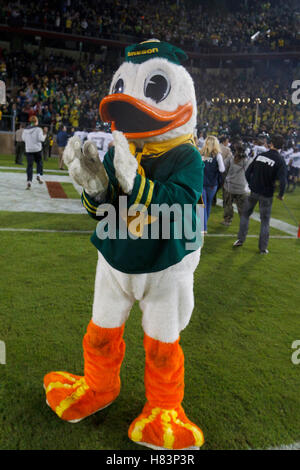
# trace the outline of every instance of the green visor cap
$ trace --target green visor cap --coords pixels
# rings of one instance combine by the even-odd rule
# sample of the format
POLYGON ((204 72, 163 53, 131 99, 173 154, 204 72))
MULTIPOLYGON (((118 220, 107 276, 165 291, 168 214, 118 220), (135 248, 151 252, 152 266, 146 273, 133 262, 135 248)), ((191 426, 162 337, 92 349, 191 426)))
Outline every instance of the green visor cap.
POLYGON ((186 53, 181 49, 166 42, 154 41, 148 41, 126 47, 125 52, 125 58, 126 62, 131 62, 137 64, 139 64, 153 58, 163 58, 180 66, 188 57, 186 53))

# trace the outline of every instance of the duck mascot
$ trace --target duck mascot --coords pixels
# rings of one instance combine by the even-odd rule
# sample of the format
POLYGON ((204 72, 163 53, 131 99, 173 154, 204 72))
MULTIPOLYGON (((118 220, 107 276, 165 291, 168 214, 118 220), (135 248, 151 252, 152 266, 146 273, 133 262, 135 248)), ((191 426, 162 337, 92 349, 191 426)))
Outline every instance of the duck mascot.
POLYGON ((181 64, 187 57, 184 51, 165 42, 152 40, 126 47, 125 61, 114 74, 109 93, 100 103, 99 111, 102 121, 111 123, 113 144, 101 164, 94 142, 86 141, 82 147, 77 136, 70 138, 64 153, 64 159, 72 179, 83 187, 82 202, 89 215, 99 221, 91 240, 98 252, 92 317, 83 340, 84 360, 84 375, 80 376, 67 372, 52 372, 43 377, 47 403, 61 419, 75 423, 109 406, 120 394, 120 370, 125 353, 124 328, 134 301, 138 301, 142 312, 142 325, 144 333, 145 365, 144 376, 146 403, 141 413, 131 424, 128 431, 129 438, 136 443, 154 449, 199 449, 205 441, 201 429, 187 418, 182 405, 184 393, 184 355, 179 343, 180 333, 189 323, 194 305, 193 288, 193 274, 200 260, 201 240, 198 206, 203 186, 203 162, 193 139, 197 110, 194 87, 191 76, 181 64), (116 224, 107 214, 116 213, 116 224))

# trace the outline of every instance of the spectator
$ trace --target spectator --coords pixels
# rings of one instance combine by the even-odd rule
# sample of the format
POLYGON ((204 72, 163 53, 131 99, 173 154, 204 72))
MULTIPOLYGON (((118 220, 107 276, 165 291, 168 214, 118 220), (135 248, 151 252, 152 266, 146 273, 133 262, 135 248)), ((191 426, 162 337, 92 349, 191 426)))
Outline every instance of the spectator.
POLYGON ((255 139, 254 144, 252 148, 252 157, 254 158, 258 155, 264 152, 268 151, 267 142, 268 141, 264 138, 263 140, 261 137, 257 137, 259 138, 255 139))
POLYGON ((279 154, 279 150, 283 148, 284 141, 281 135, 273 135, 269 145, 270 150, 259 155, 253 160, 246 171, 246 176, 251 192, 245 203, 240 220, 240 226, 237 240, 232 247, 237 247, 242 246, 246 239, 248 231, 249 219, 258 201, 259 207, 261 223, 259 241, 259 249, 261 254, 268 254, 269 226, 276 178, 280 181, 280 187, 278 197, 279 200, 283 200, 286 183, 286 165, 283 157, 279 154))
POLYGON ((59 14, 57 14, 55 20, 55 28, 58 32, 60 29, 61 23, 61 19, 59 14))
POLYGON ((52 0, 51 5, 52 14, 49 10, 49 2, 39 2, 39 12, 35 11, 32 2, 18 2, 17 9, 13 2, 8 2, 2 13, 1 22, 14 25, 21 25, 24 18, 28 25, 45 29, 51 29, 54 23, 56 31, 64 31, 69 34, 86 34, 89 30, 94 33, 111 38, 117 39, 116 35, 154 37, 196 50, 202 47, 211 50, 252 51, 284 50, 291 44, 297 44, 298 27, 297 22, 297 2, 293 0, 287 0, 283 3, 274 1, 269 9, 264 8, 264 2, 257 0, 234 2, 230 0, 224 0, 220 8, 212 8, 211 2, 197 2, 189 0, 183 0, 175 2, 160 2, 158 12, 156 0, 125 2, 106 0, 100 2, 83 0, 79 2, 75 1, 70 5, 58 0, 52 0), (261 31, 256 41, 252 41, 251 37, 255 31, 261 31))
MULTIPOLYGON (((232 156, 231 149, 230 151, 229 144, 229 137, 226 135, 222 135, 219 140, 220 146, 220 151, 223 159, 224 165, 225 163, 227 158, 231 156, 232 156)), ((212 204, 214 206, 216 205, 217 199, 217 194, 219 190, 223 187, 223 178, 219 178, 218 187, 213 199, 212 204)), ((223 195, 223 208, 224 206, 224 193, 223 195)))
POLYGON ((43 130, 46 137, 44 143, 43 141, 42 150, 43 161, 47 161, 51 156, 51 152, 53 143, 53 138, 49 131, 48 127, 45 126, 43 130))
POLYGON ((232 153, 230 148, 229 145, 229 137, 226 135, 222 135, 219 140, 220 144, 220 149, 223 159, 225 166, 226 164, 226 159, 232 157, 232 153))
POLYGON ((68 134, 68 138, 70 138, 74 136, 75 132, 75 128, 73 126, 70 130, 70 132, 68 134))
POLYGON ((203 196, 204 208, 204 233, 207 233, 207 225, 210 214, 212 202, 214 196, 217 190, 219 180, 221 175, 225 170, 224 164, 222 156, 220 152, 220 147, 219 142, 217 138, 213 136, 207 136, 204 143, 201 153, 205 167, 204 168, 203 196))
POLYGON ((287 191, 289 191, 290 185, 294 185, 293 186, 290 192, 294 192, 296 188, 297 182, 299 177, 300 159, 300 154, 299 150, 295 148, 293 152, 293 153, 290 154, 289 159, 287 170, 288 170, 287 177, 287 191))
POLYGON ((25 145, 23 140, 22 139, 23 132, 24 128, 24 124, 20 124, 19 129, 16 131, 15 136, 15 164, 22 165, 23 165, 23 157, 25 149, 25 145))
POLYGON ((22 138, 25 143, 25 149, 27 161, 27 185, 26 189, 31 189, 33 173, 33 162, 35 161, 37 165, 37 179, 40 184, 43 184, 42 177, 43 173, 42 150, 42 144, 46 137, 43 133, 42 129, 38 125, 38 120, 36 116, 32 116, 30 119, 30 125, 23 130, 22 138))
POLYGON ((66 126, 62 126, 57 134, 56 140, 58 148, 59 156, 59 168, 60 170, 64 170, 63 159, 63 153, 65 148, 67 144, 68 138, 67 130, 66 126))
POLYGON ((224 219, 221 223, 226 226, 230 225, 232 221, 234 213, 233 208, 233 203, 235 203, 237 207, 239 216, 241 216, 242 211, 246 198, 246 193, 247 183, 245 173, 247 167, 249 163, 245 151, 245 146, 241 141, 236 143, 232 147, 234 156, 231 154, 225 161, 225 169, 226 175, 223 188, 223 197, 224 219))
POLYGON ((203 133, 203 131, 199 131, 198 142, 198 148, 201 149, 203 147, 205 140, 203 133))

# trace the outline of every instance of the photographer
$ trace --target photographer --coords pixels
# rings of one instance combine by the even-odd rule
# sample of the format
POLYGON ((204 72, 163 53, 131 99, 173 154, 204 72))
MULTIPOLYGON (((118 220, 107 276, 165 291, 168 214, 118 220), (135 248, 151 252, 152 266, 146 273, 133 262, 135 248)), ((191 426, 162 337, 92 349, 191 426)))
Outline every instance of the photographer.
POLYGON ((268 254, 269 228, 275 183, 278 178, 280 185, 278 199, 283 200, 286 183, 286 165, 284 159, 278 151, 283 148, 284 140, 281 135, 275 135, 270 138, 269 150, 257 156, 251 163, 246 171, 246 176, 251 192, 245 203, 240 219, 240 227, 237 240, 232 247, 237 247, 242 246, 246 238, 248 231, 249 219, 254 210, 255 206, 259 201, 259 207, 261 223, 259 241, 259 249, 261 254, 268 254))
POLYGON ((223 188, 223 199, 224 219, 221 223, 226 226, 230 225, 232 221, 234 213, 233 208, 233 203, 235 203, 238 210, 239 216, 241 216, 242 211, 246 197, 247 180, 246 182, 245 172, 250 162, 247 158, 245 146, 241 140, 231 145, 232 154, 225 161, 225 171, 226 175, 223 188))

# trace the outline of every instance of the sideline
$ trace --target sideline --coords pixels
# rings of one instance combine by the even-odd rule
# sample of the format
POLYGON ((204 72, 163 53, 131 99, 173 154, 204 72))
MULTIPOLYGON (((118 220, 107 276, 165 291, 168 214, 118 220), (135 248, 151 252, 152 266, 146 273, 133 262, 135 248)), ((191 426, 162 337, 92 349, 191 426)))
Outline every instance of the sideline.
MULTIPOLYGON (((34 175, 32 190, 28 191, 25 190, 26 184, 26 174, 19 172, 12 173, 6 172, 0 172, 0 211, 53 213, 60 214, 87 214, 79 199, 58 199, 50 198, 48 191, 45 184, 39 186, 34 175)), ((298 233, 298 227, 287 223, 277 219, 270 218, 270 226, 296 238, 298 233)), ((64 182, 72 183, 71 178, 67 175, 44 174, 43 181, 64 182)), ((253 213, 250 218, 260 222, 260 218, 258 213, 253 213)), ((79 195, 81 192, 81 187, 73 184, 79 195)), ((222 200, 218 198, 217 201, 218 206, 222 206, 222 200)), ((235 213, 237 211, 235 204, 234 206, 235 213)))
MULTIPOLYGON (((58 170, 52 169, 43 169, 43 173, 55 173, 59 176, 60 175, 68 175, 68 171, 66 170, 62 170, 56 169, 58 170)), ((24 173, 26 173, 26 167, 12 167, 0 166, 0 170, 7 170, 20 171, 24 173)))
MULTIPOLYGON (((86 211, 82 205, 80 199, 56 199, 50 197, 47 187, 46 182, 72 183, 71 178, 67 175, 55 175, 49 174, 43 175, 44 184, 39 184, 36 179, 36 175, 34 175, 31 190, 26 191, 26 175, 22 173, 12 173, 0 172, 0 211, 36 213, 69 214, 86 214, 86 211)), ((80 193, 79 186, 76 190, 80 193)))

